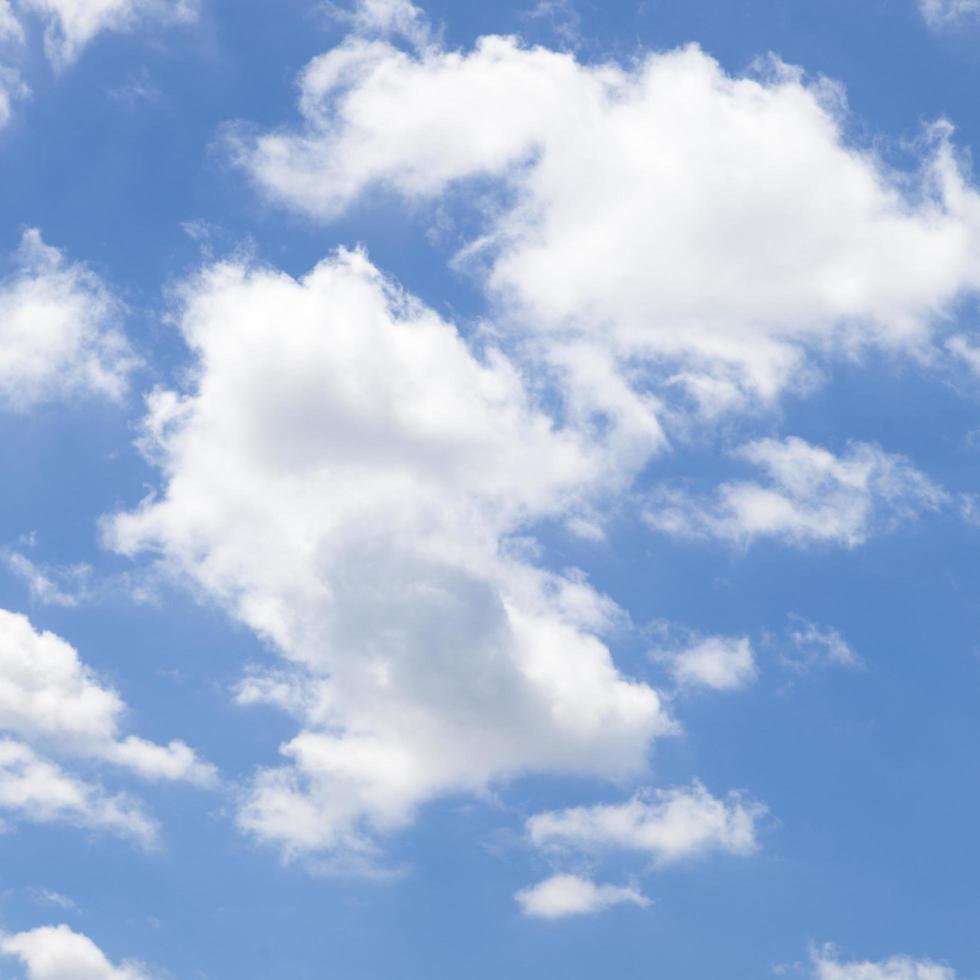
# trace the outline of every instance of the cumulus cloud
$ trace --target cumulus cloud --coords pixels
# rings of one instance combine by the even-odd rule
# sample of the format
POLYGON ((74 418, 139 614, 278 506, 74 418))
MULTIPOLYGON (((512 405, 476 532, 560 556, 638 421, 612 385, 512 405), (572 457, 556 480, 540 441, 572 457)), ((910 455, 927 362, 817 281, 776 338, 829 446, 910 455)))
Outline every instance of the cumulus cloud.
POLYGON ((630 904, 642 907, 648 906, 650 902, 643 894, 632 888, 605 884, 598 885, 589 879, 569 874, 560 874, 551 877, 532 887, 517 892, 515 896, 525 915, 536 918, 555 919, 595 913, 617 905, 630 904))
POLYGON ((761 468, 768 482, 735 481, 721 484, 713 497, 704 498, 669 489, 656 494, 645 515, 650 526, 670 534, 719 538, 744 546, 759 538, 776 538, 799 547, 820 542, 852 548, 863 543, 870 535, 928 511, 936 511, 951 502, 948 494, 911 465, 905 457, 887 453, 874 444, 851 442, 841 456, 792 436, 784 440, 764 439, 741 446, 734 454, 736 458, 761 468))
POLYGON ((951 968, 929 960, 917 960, 904 956, 898 956, 879 962, 863 961, 841 962, 834 948, 829 946, 813 953, 814 980, 956 980, 956 974, 951 968))
POLYGON ((44 44, 47 55, 55 67, 64 68, 76 59, 84 47, 99 34, 108 31, 127 31, 142 21, 153 19, 172 22, 192 20, 197 12, 198 0, 17 0, 21 7, 40 16, 45 24, 44 44))
POLYGON ((131 735, 123 737, 120 732, 125 705, 117 693, 102 682, 79 658, 74 648, 53 633, 36 631, 26 617, 0 609, 0 810, 9 813, 13 819, 63 823, 124 834, 147 846, 154 844, 159 830, 139 802, 124 794, 110 794, 100 785, 65 769, 47 756, 56 755, 64 761, 109 763, 152 780, 183 780, 206 785, 215 779, 215 771, 180 740, 162 746, 131 735))
POLYGON ((0 730, 26 739, 57 747, 61 752, 105 760, 124 766, 147 778, 190 780, 201 784, 214 779, 214 768, 200 761, 190 748, 177 740, 164 747, 133 736, 120 737, 120 728, 125 706, 119 695, 103 683, 79 658, 75 648, 53 633, 36 631, 26 616, 0 609, 0 730))
POLYGON ((364 855, 378 833, 405 825, 420 804, 444 792, 483 791, 490 783, 535 770, 613 776, 644 771, 650 741, 673 727, 655 690, 621 675, 601 637, 616 609, 578 576, 546 573, 512 539, 546 517, 564 516, 610 479, 604 448, 556 425, 537 409, 514 366, 492 347, 469 347, 452 326, 385 280, 362 254, 341 251, 298 280, 272 270, 224 263, 209 269, 186 287, 181 327, 197 363, 187 391, 157 391, 150 400, 143 446, 165 475, 162 489, 137 509, 106 522, 107 540, 125 554, 156 550, 164 567, 209 595, 279 650, 287 663, 276 671, 253 669, 238 690, 242 703, 268 702, 293 713, 302 730, 282 748, 285 765, 259 772, 239 815, 242 826, 261 839, 280 842, 287 854, 325 852, 364 855))
POLYGON ((687 787, 641 793, 623 804, 580 807, 537 814, 527 821, 529 839, 535 846, 559 852, 570 851, 598 853, 613 849, 647 853, 661 865, 698 857, 717 851, 740 855, 752 854, 757 849, 756 822, 766 811, 762 805, 731 793, 726 801, 715 798, 699 782, 687 787))
POLYGON ((670 651, 657 651, 652 655, 655 660, 667 663, 670 672, 678 687, 684 689, 703 687, 715 690, 733 690, 745 687, 754 681, 757 675, 755 660, 750 639, 743 637, 714 636, 694 636, 691 643, 678 650, 670 651))
POLYGON ((501 323, 512 325, 528 352, 549 362, 564 377, 569 405, 655 446, 664 403, 689 405, 710 416, 750 402, 765 403, 814 379, 813 360, 877 349, 917 355, 931 346, 933 326, 960 295, 980 288, 980 199, 960 168, 945 125, 931 127, 909 172, 894 172, 870 149, 856 148, 849 135, 850 120, 839 87, 771 60, 747 76, 731 76, 696 46, 647 56, 630 66, 581 64, 568 54, 523 46, 514 38, 486 37, 465 53, 432 46, 411 55, 382 41, 354 37, 308 64, 300 79, 300 125, 253 136, 241 132, 234 145, 238 159, 264 193, 285 205, 330 221, 370 190, 380 187, 415 202, 459 203, 449 192, 466 180, 494 188, 484 234, 459 256, 482 268, 501 323))
POLYGON ((88 936, 73 931, 66 925, 44 927, 0 937, 0 952, 9 957, 19 959, 27 970, 28 980, 150 980, 150 975, 144 967, 137 963, 126 963, 116 967, 88 936))
POLYGON ((55 763, 40 756, 26 744, 0 736, 0 810, 15 819, 45 824, 61 824, 113 833, 128 837, 146 847, 152 847, 158 839, 158 827, 139 802, 124 794, 109 795, 102 787, 67 772, 55 763))
POLYGON ((60 251, 45 244, 37 230, 25 231, 13 273, 0 281, 0 405, 23 410, 46 400, 88 393, 117 398, 125 391, 128 376, 136 361, 117 324, 120 313, 119 305, 99 278, 80 264, 68 262, 60 251))

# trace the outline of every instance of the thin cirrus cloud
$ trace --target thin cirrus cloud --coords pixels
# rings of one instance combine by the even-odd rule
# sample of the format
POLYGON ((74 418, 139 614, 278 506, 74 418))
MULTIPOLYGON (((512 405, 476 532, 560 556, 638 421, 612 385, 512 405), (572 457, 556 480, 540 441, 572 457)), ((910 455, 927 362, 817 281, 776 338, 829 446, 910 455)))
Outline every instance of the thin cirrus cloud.
POLYGON ((916 356, 929 349, 945 313, 960 296, 980 289, 980 197, 960 168, 946 123, 925 132, 908 172, 892 172, 870 148, 861 152, 845 134, 850 120, 840 87, 772 60, 746 76, 731 76, 696 46, 645 56, 629 67, 582 64, 569 54, 523 46, 514 38, 487 36, 463 53, 431 44, 411 53, 357 34, 310 62, 300 77, 299 125, 258 135, 241 127, 230 140, 235 157, 266 196, 328 222, 379 185, 413 202, 441 202, 456 185, 478 179, 509 192, 494 196, 484 233, 457 257, 481 271, 501 324, 511 327, 526 356, 545 360, 563 377, 570 411, 603 412, 634 455, 660 446, 665 404, 685 403, 705 417, 773 400, 789 387, 813 386, 813 360, 875 349, 916 356))
POLYGON ((66 67, 76 60, 83 48, 102 32, 128 31, 139 23, 149 21, 168 23, 189 21, 195 18, 198 8, 198 0, 17 0, 19 8, 26 13, 36 14, 44 22, 44 42, 46 54, 54 66, 60 69, 66 67))
POLYGON ((90 938, 74 931, 66 925, 40 927, 32 930, 0 936, 0 953, 9 958, 19 960, 26 970, 27 980, 151 980, 151 973, 142 965, 133 961, 115 966, 90 938))
POLYGON ((514 365, 489 345, 475 352, 451 325, 385 279, 362 254, 341 251, 298 280, 273 270, 228 263, 213 267, 185 286, 181 327, 197 365, 186 391, 156 391, 150 399, 143 446, 165 475, 161 491, 137 509, 106 520, 106 540, 123 553, 157 552, 163 568, 189 580, 278 649, 286 661, 279 671, 250 671, 237 690, 241 704, 271 703, 295 716, 301 731, 282 748, 285 764, 258 772, 238 816, 244 830, 292 855, 362 863, 373 853, 378 836, 406 825, 423 802, 448 792, 480 792, 492 783, 534 771, 613 777, 644 774, 650 743, 675 728, 655 690, 620 673, 600 636, 616 618, 616 608, 579 577, 548 573, 509 541, 539 520, 573 513, 610 484, 607 448, 559 426, 537 409, 514 365))
POLYGON ((643 908, 649 906, 650 902, 642 893, 631 887, 597 884, 588 878, 570 874, 558 874, 515 894, 515 898, 525 915, 532 918, 553 920, 592 914, 617 906, 627 904, 643 908))
POLYGON ((974 18, 980 14, 980 0, 919 0, 919 8, 926 22, 933 28, 953 27, 969 18, 974 18))
POLYGON ((42 402, 83 395, 118 399, 124 392, 137 361, 119 326, 122 308, 102 281, 82 264, 69 262, 59 250, 44 243, 38 230, 32 229, 25 232, 11 273, 0 280, 0 406, 14 410, 32 409, 42 402))
POLYGON ((764 471, 766 482, 744 480, 722 483, 712 496, 703 497, 667 487, 653 494, 645 515, 648 524, 658 531, 680 536, 716 538, 745 546, 760 538, 773 538, 798 547, 821 543, 852 548, 864 543, 869 536, 930 511, 937 511, 951 504, 951 496, 914 467, 904 456, 887 453, 874 444, 851 443, 840 456, 793 436, 784 440, 762 439, 740 447, 732 455, 764 471))
POLYGON ((101 786, 69 772, 46 756, 57 754, 63 761, 109 764, 148 780, 187 781, 205 786, 213 782, 217 773, 185 744, 175 740, 164 746, 119 731, 125 706, 118 694, 103 683, 79 658, 74 648, 53 633, 37 631, 25 616, 0 609, 0 808, 18 819, 75 824, 125 833, 147 845, 154 843, 158 829, 139 804, 127 795, 109 795, 101 786))

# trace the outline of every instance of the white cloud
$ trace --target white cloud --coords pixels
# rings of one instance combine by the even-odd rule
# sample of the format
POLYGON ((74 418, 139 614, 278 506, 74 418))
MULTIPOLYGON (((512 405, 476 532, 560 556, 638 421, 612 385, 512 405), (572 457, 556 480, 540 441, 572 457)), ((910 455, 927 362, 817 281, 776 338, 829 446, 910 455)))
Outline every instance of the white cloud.
POLYGON ((118 328, 119 306, 102 282, 82 265, 69 263, 57 249, 45 245, 36 229, 24 233, 14 274, 0 281, 0 403, 12 408, 25 409, 45 400, 89 392, 117 399, 125 390, 128 372, 136 365, 132 353, 118 328))
POLYGON ((52 632, 37 632, 25 616, 0 609, 0 731, 56 748, 67 754, 106 760, 129 768, 146 778, 181 779, 206 784, 214 779, 213 767, 200 761, 184 743, 175 741, 163 747, 132 736, 121 738, 119 730, 125 704, 116 692, 102 683, 90 668, 81 662, 74 648, 52 632))
POLYGON ((934 28, 938 28, 954 26, 967 18, 980 14, 980 0, 919 0, 919 8, 927 23, 934 28))
POLYGON ((13 10, 10 0, 0 0, 0 42, 11 41, 19 42, 23 40, 23 29, 13 10))
POLYGON ((529 353, 549 360, 563 372, 572 409, 601 413, 648 448, 657 444, 662 403, 693 400, 709 415, 813 381, 813 359, 877 349, 918 355, 931 345, 931 329, 959 295, 980 289, 980 198, 961 172, 945 125, 935 125, 924 139, 912 173, 894 173, 870 150, 858 150, 845 134, 849 121, 839 88, 772 61, 751 77, 731 77, 697 47, 648 56, 630 67, 582 65, 569 55, 521 45, 513 38, 487 37, 465 53, 430 47, 413 56, 382 42, 355 38, 310 62, 300 79, 302 125, 237 141, 239 161, 272 199, 323 219, 333 219, 368 190, 381 187, 415 201, 434 201, 463 180, 496 180, 485 235, 465 251, 470 260, 487 262, 487 287, 498 303, 498 318, 516 328, 529 353))
POLYGON ((766 483, 743 481, 723 483, 711 499, 669 490, 657 494, 645 517, 653 528, 667 533, 718 538, 745 545, 760 537, 779 538, 797 547, 820 542, 852 547, 862 544, 871 534, 928 511, 936 511, 951 502, 948 494, 916 469, 903 456, 886 453, 876 445, 852 442, 841 456, 797 438, 781 440, 765 439, 749 443, 736 451, 735 456, 762 469, 768 478, 766 483))
POLYGON ((156 844, 159 828, 138 802, 123 794, 109 795, 101 787, 68 773, 56 764, 41 757, 26 744, 0 737, 0 810, 16 819, 45 824, 56 823, 109 832, 129 837, 147 848, 156 844))
POLYGON ((114 966, 100 949, 86 936, 75 932, 65 925, 41 927, 33 930, 0 937, 0 952, 7 956, 19 959, 26 967, 28 980, 149 980, 149 973, 140 964, 132 963, 114 966))
POLYGON ((646 853, 662 864, 698 857, 716 851, 740 855, 752 854, 757 849, 756 822, 766 811, 764 807, 732 793, 725 801, 714 797, 698 782, 689 787, 654 791, 638 795, 623 804, 574 808, 537 814, 528 820, 526 829, 534 846, 561 851, 600 852, 610 850, 625 850, 646 853))
POLYGON ((45 23, 45 50, 52 63, 61 69, 76 59, 83 48, 100 33, 107 31, 127 31, 146 19, 168 22, 185 21, 195 18, 198 4, 197 0, 17 0, 20 6, 41 16, 45 23))
POLYGON ((838 960, 836 952, 833 947, 829 946, 813 954, 814 980, 956 980, 956 973, 950 968, 935 962, 926 960, 916 960, 903 956, 894 957, 884 961, 875 962, 867 961, 842 962, 838 960))
POLYGON ((238 692, 245 704, 266 700, 295 713, 302 731, 282 748, 286 765, 260 772, 239 818, 260 839, 279 841, 287 853, 367 854, 377 833, 404 825, 422 802, 447 792, 483 791, 492 782, 536 770, 611 776, 644 771, 650 740, 673 727, 655 691, 621 676, 599 635, 614 615, 614 607, 578 577, 549 574, 531 564, 508 539, 543 517, 564 517, 610 480, 604 449, 554 425, 535 408, 514 367, 491 347, 475 353, 450 325, 384 280, 361 253, 339 252, 298 281, 278 272, 224 263, 187 285, 181 327, 198 363, 187 392, 157 391, 150 400, 144 445, 166 477, 160 494, 106 523, 108 541, 126 554, 155 549, 167 569, 193 583, 280 650, 288 664, 275 674, 251 673, 238 692))
POLYGON ((750 640, 745 637, 715 636, 697 637, 687 646, 679 650, 666 652, 658 651, 653 654, 655 660, 667 661, 673 680, 681 688, 705 687, 716 690, 735 690, 749 685, 757 676, 755 660, 750 640))
POLYGON ((547 879, 530 888, 519 891, 515 896, 525 915, 537 918, 556 919, 598 912, 617 905, 628 904, 645 907, 650 904, 649 900, 634 888, 609 885, 597 885, 591 880, 574 875, 560 874, 547 879))

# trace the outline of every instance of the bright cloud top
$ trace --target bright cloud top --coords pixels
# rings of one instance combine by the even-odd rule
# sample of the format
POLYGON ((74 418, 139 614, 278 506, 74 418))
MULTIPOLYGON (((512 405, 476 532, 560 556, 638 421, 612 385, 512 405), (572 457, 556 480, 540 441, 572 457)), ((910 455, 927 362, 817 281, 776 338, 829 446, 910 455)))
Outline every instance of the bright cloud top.
POLYGON ((864 961, 842 962, 838 960, 836 952, 832 947, 827 947, 813 955, 814 980, 956 980, 956 973, 950 968, 935 962, 926 960, 917 960, 904 956, 899 956, 878 962, 864 961))
POLYGON ((723 483, 712 498, 703 498, 668 489, 657 495, 646 514, 649 525, 665 533, 718 538, 746 546, 758 538, 776 538, 797 546, 819 543, 835 544, 850 548, 862 544, 869 536, 926 511, 935 511, 950 503, 950 496, 899 455, 889 454, 876 445, 852 442, 841 456, 792 436, 784 440, 762 439, 740 447, 734 457, 759 467, 769 480, 765 483, 742 481, 723 483))
POLYGON ((65 925, 41 927, 33 930, 0 937, 0 951, 6 956, 19 959, 26 968, 28 980, 150 980, 150 975, 141 965, 132 963, 114 966, 101 950, 86 936, 75 932, 65 925))
POLYGON ((186 21, 195 17, 198 0, 17 0, 22 9, 41 15, 45 23, 45 49, 54 66, 63 68, 76 59, 83 48, 101 32, 128 30, 142 20, 186 21))
POLYGON ((715 798, 699 783, 689 787, 654 791, 636 796, 624 804, 580 807, 537 814, 527 821, 527 831, 534 846, 552 850, 599 853, 610 850, 636 851, 648 854, 662 865, 698 857, 717 851, 740 855, 752 854, 757 848, 756 822, 766 812, 764 807, 732 793, 726 801, 715 798))
POLYGON ((411 200, 434 201, 464 180, 494 178, 507 193, 493 200, 486 234, 463 254, 488 263, 486 285, 526 343, 564 373, 571 405, 604 413, 622 427, 655 443, 658 404, 681 397, 709 416, 751 400, 771 400, 785 388, 813 380, 813 358, 874 348, 914 353, 929 346, 932 326, 959 295, 980 289, 980 199, 959 168, 945 128, 937 126, 924 142, 914 173, 893 174, 873 153, 856 150, 844 135, 848 120, 839 88, 773 62, 751 77, 731 77, 696 46, 646 57, 633 68, 581 65, 570 55, 523 46, 513 38, 485 37, 463 54, 431 46, 415 54, 357 37, 310 62, 300 80, 300 128, 238 139, 237 155, 259 186, 278 201, 326 220, 372 190, 383 187, 411 200))
POLYGON ((530 888, 519 891, 515 897, 525 915, 533 918, 556 919, 595 913, 619 905, 630 904, 644 908, 650 904, 649 900, 636 889, 605 884, 599 885, 589 879, 569 874, 560 874, 549 878, 530 888))
POLYGON ((44 244, 38 230, 29 230, 23 237, 14 272, 0 281, 0 405, 17 409, 27 409, 43 401, 88 393, 117 399, 126 388, 128 374, 135 365, 134 356, 117 325, 121 308, 100 279, 80 264, 68 263, 60 251, 44 244))
POLYGON ((511 535, 543 517, 564 517, 607 481, 604 451, 559 428, 534 408, 514 367, 491 347, 478 356, 447 323, 386 281, 361 254, 341 252, 298 281, 278 272, 226 264, 210 269, 187 287, 181 329, 197 360, 194 385, 186 392, 157 391, 150 401, 145 447, 166 475, 162 493, 107 526, 112 545, 128 554, 154 548, 171 570, 189 579, 277 647, 290 664, 282 671, 250 673, 238 691, 242 703, 272 702, 297 716, 303 731, 282 748, 289 764, 261 772, 239 818, 246 829, 295 853, 329 851, 363 854, 374 833, 405 825, 421 802, 448 791, 479 791, 495 780, 537 770, 612 776, 643 772, 650 740, 672 728, 655 691, 620 675, 599 636, 616 610, 580 579, 542 572, 508 542, 511 535))

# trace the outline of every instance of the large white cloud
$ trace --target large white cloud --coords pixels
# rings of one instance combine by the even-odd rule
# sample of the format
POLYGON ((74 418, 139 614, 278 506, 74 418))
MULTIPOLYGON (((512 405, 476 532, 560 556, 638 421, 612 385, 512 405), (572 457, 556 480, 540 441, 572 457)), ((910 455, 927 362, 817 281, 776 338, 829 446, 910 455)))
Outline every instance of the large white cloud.
POLYGON ((959 295, 980 288, 980 199, 958 167, 945 125, 934 126, 924 137, 912 172, 895 173, 871 150, 854 146, 840 89, 777 63, 766 63, 754 76, 732 77, 696 46, 644 57, 629 67, 579 64, 571 55, 523 46, 514 38, 486 37, 465 53, 429 46, 412 55, 380 41, 355 38, 312 61, 301 75, 300 127, 238 138, 239 161, 272 198, 323 219, 332 219, 369 190, 387 189, 414 201, 432 201, 467 179, 495 187, 484 237, 465 250, 470 259, 486 262, 486 283, 501 319, 517 327, 525 343, 564 372, 571 405, 603 412, 620 426, 653 439, 659 403, 695 403, 709 415, 749 400, 769 401, 788 386, 813 383, 815 357, 858 354, 871 347, 918 356, 930 346, 930 330, 959 295))
POLYGON ((905 956, 897 956, 881 961, 841 961, 833 947, 827 947, 813 954, 814 980, 956 980, 956 974, 951 968, 930 960, 918 960, 905 956))
POLYGON ((0 280, 0 406, 25 409, 45 400, 70 397, 84 392, 115 398, 122 395, 135 359, 118 325, 120 306, 99 278, 80 264, 68 262, 60 251, 44 244, 37 229, 25 232, 12 274, 0 280))
POLYGON ((547 574, 533 564, 529 543, 512 538, 540 519, 571 515, 609 481, 606 450, 557 427, 536 409, 513 366, 490 347, 476 354, 451 326, 385 281, 361 253, 339 252, 298 281, 271 270, 219 264, 187 286, 181 326, 197 362, 186 392, 157 391, 150 400, 146 445, 166 476, 162 493, 106 525, 113 546, 128 553, 155 548, 172 571, 186 577, 273 644, 290 664, 282 670, 251 673, 238 690, 242 703, 274 702, 297 716, 303 731, 282 748, 288 764, 260 773, 241 813, 241 824, 260 837, 281 842, 288 853, 338 850, 350 856, 369 848, 373 832, 403 825, 421 803, 443 792, 484 790, 490 782, 534 770, 613 776, 643 771, 650 740, 672 726, 655 691, 620 675, 599 635, 616 611, 578 577, 547 574))
POLYGON ((70 64, 93 38, 104 31, 125 31, 146 18, 170 21, 185 21, 195 17, 199 0, 16 0, 21 8, 39 14, 45 22, 45 49, 52 63, 61 68, 70 64))
POLYGON ((142 965, 130 962, 116 967, 87 936, 75 932, 65 925, 43 927, 0 937, 0 951, 6 956, 19 959, 26 968, 28 980, 149 980, 150 975, 142 965))
POLYGON ((517 892, 515 897, 525 915, 533 918, 558 919, 595 913, 617 905, 628 904, 645 907, 650 904, 648 899, 634 888, 604 884, 597 884, 590 879, 570 874, 559 874, 551 877, 534 886, 517 892))
POLYGON ((870 535, 928 511, 935 511, 952 503, 950 495, 913 467, 905 457, 884 452, 878 445, 852 442, 840 456, 797 438, 759 440, 740 447, 733 455, 762 469, 768 482, 736 481, 723 483, 711 498, 696 497, 686 492, 668 489, 657 492, 645 515, 653 528, 672 534, 714 537, 745 545, 758 538, 776 538, 800 546, 818 542, 852 547, 862 544, 870 535))

